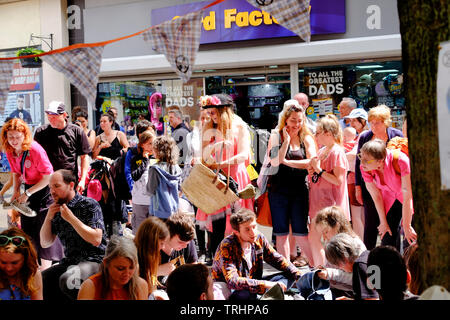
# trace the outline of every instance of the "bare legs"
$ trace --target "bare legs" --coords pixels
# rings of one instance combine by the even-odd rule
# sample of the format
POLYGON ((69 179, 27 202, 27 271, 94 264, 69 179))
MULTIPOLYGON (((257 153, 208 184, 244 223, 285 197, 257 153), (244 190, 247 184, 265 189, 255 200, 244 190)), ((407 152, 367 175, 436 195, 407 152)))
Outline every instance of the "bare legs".
POLYGON ((361 240, 364 240, 364 207, 362 206, 357 206, 351 205, 352 226, 355 233, 359 236, 361 240))

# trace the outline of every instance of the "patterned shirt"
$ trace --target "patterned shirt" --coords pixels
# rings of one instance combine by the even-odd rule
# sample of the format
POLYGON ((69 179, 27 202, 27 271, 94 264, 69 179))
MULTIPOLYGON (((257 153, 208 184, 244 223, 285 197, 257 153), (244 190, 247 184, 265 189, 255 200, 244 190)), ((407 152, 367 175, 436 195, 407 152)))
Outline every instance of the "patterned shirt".
POLYGON ((295 279, 300 278, 300 271, 272 247, 263 234, 258 233, 255 241, 251 246, 251 259, 252 265, 248 267, 239 239, 234 234, 227 237, 222 241, 216 253, 213 264, 212 271, 212 278, 216 281, 226 282, 229 288, 236 290, 247 290, 253 293, 263 294, 266 290, 264 285, 264 281, 261 280, 263 275, 263 261, 275 268, 281 271, 286 271, 295 279))
POLYGON ((52 221, 52 233, 57 235, 63 244, 65 257, 64 258, 64 263, 77 264, 83 261, 89 261, 101 263, 106 250, 106 237, 102 211, 100 206, 96 200, 82 196, 77 193, 73 199, 67 204, 68 207, 79 220, 84 224, 94 229, 102 229, 102 239, 101 244, 97 247, 85 241, 69 223, 61 217, 61 215, 58 211, 52 221))

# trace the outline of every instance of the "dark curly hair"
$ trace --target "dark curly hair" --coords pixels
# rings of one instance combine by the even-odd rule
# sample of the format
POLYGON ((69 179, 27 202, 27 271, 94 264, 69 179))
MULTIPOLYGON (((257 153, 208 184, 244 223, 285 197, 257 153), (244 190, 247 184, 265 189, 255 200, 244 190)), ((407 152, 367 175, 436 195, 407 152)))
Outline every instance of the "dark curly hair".
POLYGON ((155 158, 162 162, 166 162, 170 165, 174 165, 178 163, 179 154, 179 150, 174 139, 168 136, 163 135, 157 137, 153 142, 153 146, 155 153, 155 158))

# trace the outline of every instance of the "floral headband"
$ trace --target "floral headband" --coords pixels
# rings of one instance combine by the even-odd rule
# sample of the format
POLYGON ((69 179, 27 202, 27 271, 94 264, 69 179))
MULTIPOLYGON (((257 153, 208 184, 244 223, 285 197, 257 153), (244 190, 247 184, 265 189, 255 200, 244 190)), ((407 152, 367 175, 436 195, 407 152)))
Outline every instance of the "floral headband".
POLYGON ((221 104, 221 100, 217 97, 213 95, 213 96, 206 95, 200 97, 199 102, 200 106, 204 109, 211 108, 216 108, 230 106, 227 104, 221 104))

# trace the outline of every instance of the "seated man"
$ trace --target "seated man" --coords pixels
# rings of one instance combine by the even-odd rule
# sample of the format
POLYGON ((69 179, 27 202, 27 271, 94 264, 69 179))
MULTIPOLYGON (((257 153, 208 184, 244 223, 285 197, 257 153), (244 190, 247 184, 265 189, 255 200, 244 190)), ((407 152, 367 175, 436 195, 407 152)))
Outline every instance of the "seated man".
MULTIPOLYGON (((179 266, 188 263, 193 263, 197 262, 198 258, 194 240, 195 234, 195 226, 192 220, 188 215, 181 213, 176 213, 169 217, 165 222, 169 230, 170 235, 170 239, 160 252, 161 256, 160 265, 158 269, 158 276, 167 276, 179 266)), ((166 279, 158 279, 163 285, 166 279)))
POLYGON ((213 286, 213 282, 212 278, 209 274, 208 269, 204 264, 185 264, 173 271, 169 276, 166 283, 167 285, 167 293, 170 300, 177 302, 182 302, 204 300, 214 300, 213 286))
MULTIPOLYGON (((325 255, 328 262, 349 273, 352 273, 352 283, 353 295, 355 300, 374 300, 378 299, 378 295, 375 289, 369 288, 367 281, 368 276, 367 273, 368 264, 367 262, 370 251, 366 250, 361 252, 360 241, 356 241, 351 235, 344 233, 339 233, 332 238, 325 246, 325 255)), ((328 274, 325 269, 319 273, 319 277, 326 279, 328 278, 328 274)), ((351 299, 346 297, 341 297, 336 300, 351 299)))
POLYGON ((231 215, 230 222, 232 228, 233 234, 225 238, 220 244, 215 255, 212 268, 212 278, 217 282, 226 283, 220 290, 218 284, 217 289, 222 291, 223 298, 231 300, 257 300, 257 294, 264 294, 266 290, 271 288, 278 283, 282 287, 284 291, 290 288, 294 282, 300 277, 300 272, 290 261, 286 259, 273 248, 263 234, 259 233, 256 229, 257 226, 255 213, 247 209, 243 208, 237 212, 231 215), (263 261, 283 272, 268 279, 263 279, 263 261))
POLYGON ((374 275, 378 277, 379 283, 375 283, 375 288, 378 293, 381 300, 389 301, 412 300, 418 299, 418 296, 414 295, 407 290, 407 286, 411 279, 410 273, 407 269, 406 264, 399 252, 393 246, 380 246, 371 250, 367 262, 369 266, 376 266, 375 271, 379 269, 379 275, 374 275))
POLYGON ((40 238, 41 246, 45 248, 51 246, 58 235, 64 248, 65 256, 58 265, 54 265, 42 273, 43 281, 43 292, 44 300, 65 300, 69 298, 76 300, 81 283, 90 276, 97 272, 104 255, 106 247, 106 238, 102 212, 99 203, 93 199, 79 195, 75 190, 76 179, 72 172, 68 170, 61 169, 51 175, 49 186, 54 203, 50 206, 40 232, 40 238))

